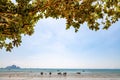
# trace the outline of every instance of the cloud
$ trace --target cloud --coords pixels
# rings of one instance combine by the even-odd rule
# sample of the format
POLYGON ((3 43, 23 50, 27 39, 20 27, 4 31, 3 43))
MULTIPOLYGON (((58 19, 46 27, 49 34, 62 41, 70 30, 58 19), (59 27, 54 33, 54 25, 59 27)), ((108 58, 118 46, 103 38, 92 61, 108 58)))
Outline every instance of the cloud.
POLYGON ((42 49, 45 51, 40 51, 39 53, 35 53, 35 54, 30 56, 26 59, 29 59, 26 61, 31 60, 33 60, 29 62, 32 62, 27 64, 31 64, 32 67, 37 67, 35 66, 44 67, 49 67, 47 68, 52 67, 63 68, 67 67, 65 68, 69 67, 67 68, 72 67, 74 67, 72 66, 77 67, 76 64, 76 60, 74 58, 76 57, 71 56, 74 54, 68 51, 70 50, 67 50, 67 47, 64 45, 58 42, 54 43, 51 45, 46 46, 42 49))
POLYGON ((115 27, 119 25, 118 23, 114 25, 108 30, 101 30, 96 32, 94 31, 89 30, 85 24, 82 25, 78 33, 75 33, 73 28, 68 29, 70 30, 65 30, 66 24, 65 19, 57 19, 59 20, 48 18, 50 19, 45 19, 41 20, 36 24, 35 29, 35 33, 31 36, 23 36, 22 41, 22 43, 20 47, 14 49, 12 53, 10 55, 12 56, 8 56, 8 55, 9 54, 2 50, 2 53, 7 54, 7 55, 0 54, 0 62, 2 65, 7 64, 12 64, 14 63, 19 65, 23 67, 36 67, 61 68, 105 68, 109 67, 110 68, 116 67, 116 68, 120 67, 119 60, 120 56, 119 51, 120 46, 119 44, 120 38, 118 34, 120 34, 119 30, 120 28, 119 27, 115 27), (102 63, 103 61, 106 65, 104 65, 102 63), (7 58, 8 60, 5 59, 7 58), (112 65, 114 66, 109 66, 112 65))

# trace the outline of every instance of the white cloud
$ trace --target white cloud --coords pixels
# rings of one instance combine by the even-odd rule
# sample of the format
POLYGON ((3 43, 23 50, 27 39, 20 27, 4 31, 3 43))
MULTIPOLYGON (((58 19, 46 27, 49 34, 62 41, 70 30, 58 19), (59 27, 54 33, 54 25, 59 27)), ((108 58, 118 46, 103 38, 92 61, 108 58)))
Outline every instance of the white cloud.
MULTIPOLYGON (((15 48, 13 52, 9 55, 13 55, 12 56, 4 55, 5 56, 0 56, 0 64, 4 65, 5 64, 7 65, 15 63, 23 67, 54 67, 59 68, 63 67, 63 68, 67 67, 74 68, 90 68, 94 67, 98 68, 98 67, 102 68, 107 67, 120 67, 118 62, 120 57, 119 56, 119 47, 118 43, 120 39, 119 35, 119 30, 120 28, 115 29, 116 26, 112 27, 111 29, 106 31, 102 31, 102 30, 97 32, 91 31, 88 29, 86 25, 83 25, 78 33, 74 33, 74 29, 72 28, 69 30, 65 30, 65 20, 63 19, 57 20, 49 18, 49 19, 40 20, 36 25, 35 29, 35 33, 33 35, 29 37, 27 36, 23 37, 22 44, 19 48, 15 48), (107 65, 104 65, 100 62, 103 62, 107 65), (110 62, 108 65, 107 61, 108 63, 110 58, 110 62), (8 58, 8 60, 6 60, 4 59, 8 58), (114 65, 115 66, 110 66, 110 65, 114 65), (9 63, 6 62, 10 61, 9 62, 9 63), (112 46, 111 48, 109 47, 112 46), (15 58, 15 62, 14 60, 15 58)), ((9 53, 7 53, 2 51, 2 53, 7 54, 9 53)))

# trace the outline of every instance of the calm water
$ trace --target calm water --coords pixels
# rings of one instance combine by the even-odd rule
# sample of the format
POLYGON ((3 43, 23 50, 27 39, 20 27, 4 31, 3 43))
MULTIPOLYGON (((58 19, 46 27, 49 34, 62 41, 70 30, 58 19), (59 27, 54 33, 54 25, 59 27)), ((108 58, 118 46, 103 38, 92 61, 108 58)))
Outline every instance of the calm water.
POLYGON ((61 72, 74 73, 78 72, 83 73, 115 73, 120 74, 120 69, 48 69, 34 68, 25 68, 21 69, 0 69, 0 72, 47 72, 45 73, 50 72, 54 73, 61 72))

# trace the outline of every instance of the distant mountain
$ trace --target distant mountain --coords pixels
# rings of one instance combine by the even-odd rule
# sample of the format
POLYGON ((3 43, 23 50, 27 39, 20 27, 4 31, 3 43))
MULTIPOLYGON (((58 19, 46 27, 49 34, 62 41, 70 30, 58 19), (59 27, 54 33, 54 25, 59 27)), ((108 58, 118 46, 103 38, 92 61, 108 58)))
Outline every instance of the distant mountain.
POLYGON ((10 65, 12 66, 8 66, 4 69, 20 69, 20 67, 15 65, 10 65))

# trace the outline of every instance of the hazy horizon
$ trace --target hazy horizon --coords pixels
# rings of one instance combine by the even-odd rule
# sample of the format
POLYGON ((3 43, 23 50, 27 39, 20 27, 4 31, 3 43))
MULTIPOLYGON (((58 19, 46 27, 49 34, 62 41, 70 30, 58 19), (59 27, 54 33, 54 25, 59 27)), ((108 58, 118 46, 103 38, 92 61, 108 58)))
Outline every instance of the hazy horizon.
POLYGON ((18 65, 12 64, 13 65, 9 65, 4 67, 0 67, 0 69, 3 69, 10 66, 15 65, 15 66, 20 68, 21 69, 82 69, 80 70, 84 69, 82 70, 87 69, 120 69, 120 68, 51 68, 45 67, 47 68, 43 67, 45 68, 37 67, 23 67, 18 65))

